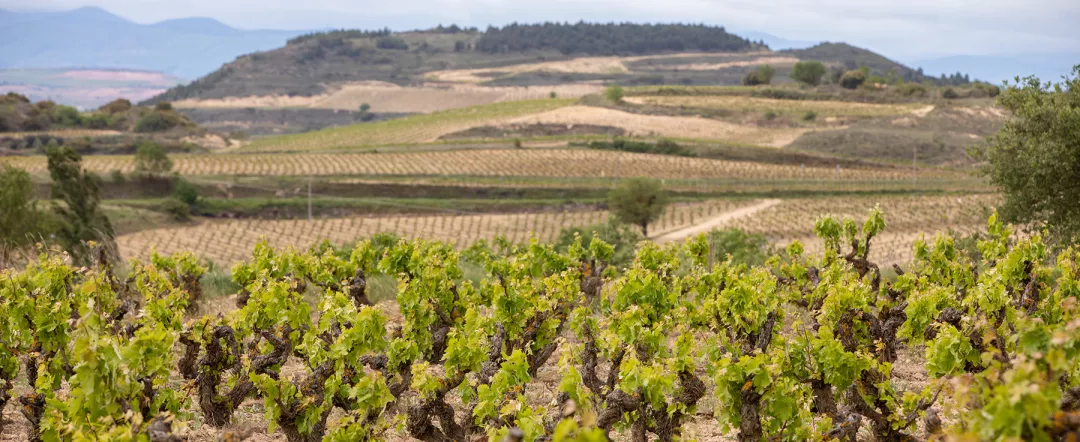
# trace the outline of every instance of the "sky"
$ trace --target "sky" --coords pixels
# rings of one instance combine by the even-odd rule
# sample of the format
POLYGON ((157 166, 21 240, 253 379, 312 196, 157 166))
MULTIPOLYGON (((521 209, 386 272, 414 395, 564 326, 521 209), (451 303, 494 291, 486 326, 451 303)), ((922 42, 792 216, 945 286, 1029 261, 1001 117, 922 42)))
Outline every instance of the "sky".
POLYGON ((260 29, 391 28, 397 30, 425 28, 445 23, 482 27, 513 22, 572 21, 692 22, 726 26, 731 31, 761 31, 792 40, 848 42, 902 59, 925 59, 953 55, 1011 55, 1036 52, 1080 52, 1080 0, 910 0, 887 2, 839 0, 520 0, 0 0, 0 8, 23 10, 62 10, 95 5, 142 24, 183 17, 212 17, 237 28, 260 29))

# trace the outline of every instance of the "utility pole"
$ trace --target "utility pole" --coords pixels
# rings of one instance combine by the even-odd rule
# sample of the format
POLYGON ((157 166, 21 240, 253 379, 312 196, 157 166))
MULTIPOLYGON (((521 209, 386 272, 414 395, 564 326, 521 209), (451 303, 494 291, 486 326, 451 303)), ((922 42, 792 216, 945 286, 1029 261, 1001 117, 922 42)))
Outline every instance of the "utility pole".
POLYGON ((308 217, 309 221, 313 221, 312 208, 312 198, 311 183, 311 179, 309 176, 307 184, 308 213, 308 217))

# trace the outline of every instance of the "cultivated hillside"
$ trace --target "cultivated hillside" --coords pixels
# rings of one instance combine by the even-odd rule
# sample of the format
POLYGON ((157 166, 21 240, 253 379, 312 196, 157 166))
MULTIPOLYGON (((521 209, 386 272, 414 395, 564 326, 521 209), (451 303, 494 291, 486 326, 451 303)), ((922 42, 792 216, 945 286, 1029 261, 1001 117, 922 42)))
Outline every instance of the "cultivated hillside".
MULTIPOLYGON (((825 43, 805 49, 773 52, 766 46, 727 32, 724 28, 699 25, 575 24, 548 23, 536 25, 513 25, 481 31, 453 26, 406 33, 383 31, 338 31, 307 35, 292 39, 282 48, 243 56, 189 85, 175 87, 154 100, 190 101, 181 107, 203 107, 189 102, 247 97, 289 97, 284 100, 212 104, 216 107, 275 107, 280 106, 355 109, 361 102, 336 98, 330 96, 364 81, 369 88, 432 86, 443 88, 544 87, 617 83, 624 85, 737 85, 746 72, 766 63, 777 69, 777 81, 785 82, 793 64, 801 60, 818 60, 842 70, 866 65, 875 74, 893 73, 907 80, 924 80, 919 72, 876 53, 840 43, 825 43), (319 97, 312 101, 297 97, 319 97)), ((343 91, 353 96, 376 94, 381 97, 386 91, 343 91)), ((468 101, 470 105, 502 100, 502 98, 468 101)), ((408 97, 395 97, 394 102, 409 101, 408 97)), ((410 112, 397 106, 392 112, 410 112)), ((424 112, 439 109, 417 109, 412 112, 424 112)))

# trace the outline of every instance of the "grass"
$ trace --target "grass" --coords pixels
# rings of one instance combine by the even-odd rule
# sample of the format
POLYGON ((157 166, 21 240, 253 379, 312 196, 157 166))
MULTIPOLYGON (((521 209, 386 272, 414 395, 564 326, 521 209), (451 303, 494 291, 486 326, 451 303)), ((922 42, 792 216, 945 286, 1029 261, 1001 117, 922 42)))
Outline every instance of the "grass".
POLYGON ((540 99, 497 103, 405 117, 398 119, 326 129, 315 132, 266 138, 253 142, 241 150, 248 151, 305 151, 420 143, 433 141, 444 134, 482 124, 494 122, 504 119, 542 112, 573 104, 577 99, 540 99))

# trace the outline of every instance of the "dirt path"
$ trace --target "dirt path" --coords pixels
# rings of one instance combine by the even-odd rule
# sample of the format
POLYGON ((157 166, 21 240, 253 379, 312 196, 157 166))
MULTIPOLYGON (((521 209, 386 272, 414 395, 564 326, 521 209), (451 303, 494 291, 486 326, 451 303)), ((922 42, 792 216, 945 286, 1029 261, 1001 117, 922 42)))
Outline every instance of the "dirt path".
POLYGON ((649 238, 658 244, 662 244, 675 241, 680 241, 692 236, 708 232, 715 228, 720 227, 732 220, 752 215, 760 211, 774 206, 782 202, 778 199, 763 200, 754 205, 740 208, 720 214, 703 222, 698 224, 664 233, 649 238))

